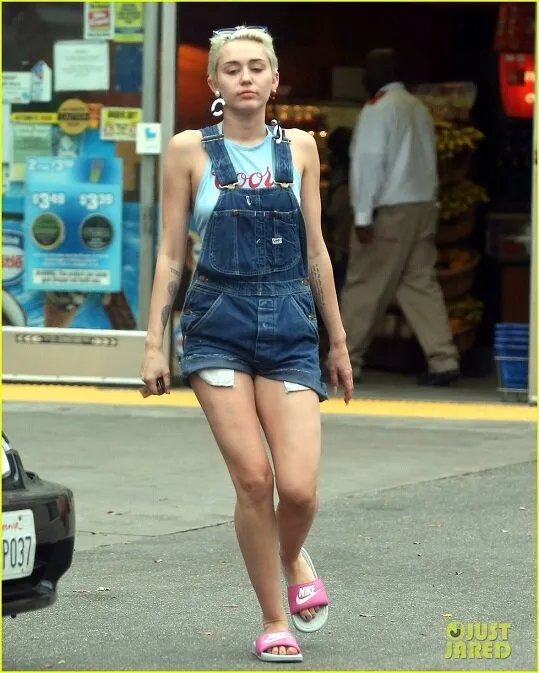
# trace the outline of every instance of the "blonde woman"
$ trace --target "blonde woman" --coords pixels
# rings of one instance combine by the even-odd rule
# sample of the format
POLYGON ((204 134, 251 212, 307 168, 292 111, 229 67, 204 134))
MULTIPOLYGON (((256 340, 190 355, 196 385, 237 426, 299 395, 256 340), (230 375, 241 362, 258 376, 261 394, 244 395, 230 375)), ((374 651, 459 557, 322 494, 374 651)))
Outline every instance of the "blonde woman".
POLYGON ((160 395, 159 380, 164 380, 164 392, 169 392, 170 377, 162 340, 185 261, 189 217, 192 212, 203 247, 185 303, 181 325, 185 348, 180 363, 182 375, 196 394, 228 468, 236 492, 235 525, 239 545, 262 612, 263 633, 253 644, 253 653, 264 662, 303 661, 302 650, 290 631, 280 591, 280 563, 287 581, 292 622, 301 631, 316 631, 327 622, 329 602, 324 585, 303 545, 317 510, 317 485, 321 438, 319 402, 328 398, 319 365, 315 300, 332 341, 327 365, 334 391, 342 383, 346 404, 352 396, 353 380, 328 254, 321 232, 318 153, 313 137, 300 130, 265 126, 265 106, 279 84, 278 66, 272 39, 266 28, 242 27, 214 31, 209 54, 208 83, 216 97, 211 112, 222 117, 222 124, 178 134, 170 141, 164 169, 163 234, 156 267, 144 361, 141 375, 151 393, 160 395), (273 471, 264 447, 260 425, 269 444, 273 471), (274 484, 280 499, 274 510, 274 484))

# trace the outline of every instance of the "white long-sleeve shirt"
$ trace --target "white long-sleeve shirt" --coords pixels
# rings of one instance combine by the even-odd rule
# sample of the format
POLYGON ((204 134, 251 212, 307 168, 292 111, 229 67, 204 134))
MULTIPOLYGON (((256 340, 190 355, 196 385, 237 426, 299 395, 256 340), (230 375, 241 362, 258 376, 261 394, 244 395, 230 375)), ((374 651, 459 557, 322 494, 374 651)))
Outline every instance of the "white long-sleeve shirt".
POLYGON ((436 142, 432 117, 424 104, 406 90, 403 84, 395 82, 384 86, 378 94, 365 105, 358 118, 350 147, 350 183, 351 201, 356 226, 365 226, 372 223, 374 211, 377 207, 410 203, 430 202, 436 200, 438 185, 436 142))

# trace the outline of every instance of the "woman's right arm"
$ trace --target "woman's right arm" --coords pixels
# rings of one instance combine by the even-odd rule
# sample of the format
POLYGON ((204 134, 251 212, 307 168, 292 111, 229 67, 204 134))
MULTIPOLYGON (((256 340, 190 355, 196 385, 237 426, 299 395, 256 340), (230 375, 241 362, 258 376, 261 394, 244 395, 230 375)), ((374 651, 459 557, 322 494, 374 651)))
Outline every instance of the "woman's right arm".
POLYGON ((162 210, 162 235, 158 252, 150 305, 148 327, 145 345, 145 355, 141 376, 153 394, 157 394, 156 379, 163 376, 166 392, 170 391, 170 376, 167 358, 163 352, 163 340, 165 331, 179 287, 185 261, 187 239, 189 226, 191 191, 191 171, 193 151, 196 139, 200 143, 199 134, 195 131, 186 131, 175 136, 170 140, 164 164, 162 210))

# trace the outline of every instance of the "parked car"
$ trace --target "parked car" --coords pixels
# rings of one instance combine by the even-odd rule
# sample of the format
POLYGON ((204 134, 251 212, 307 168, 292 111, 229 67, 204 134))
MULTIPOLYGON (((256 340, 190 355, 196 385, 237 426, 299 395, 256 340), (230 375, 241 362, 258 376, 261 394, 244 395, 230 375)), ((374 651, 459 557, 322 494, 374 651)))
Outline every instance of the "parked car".
POLYGON ((25 470, 18 452, 12 447, 6 435, 2 432, 2 519, 3 537, 2 614, 14 616, 20 613, 44 608, 54 603, 57 597, 57 583, 72 565, 75 536, 75 516, 73 492, 65 486, 43 480, 36 473, 25 470))

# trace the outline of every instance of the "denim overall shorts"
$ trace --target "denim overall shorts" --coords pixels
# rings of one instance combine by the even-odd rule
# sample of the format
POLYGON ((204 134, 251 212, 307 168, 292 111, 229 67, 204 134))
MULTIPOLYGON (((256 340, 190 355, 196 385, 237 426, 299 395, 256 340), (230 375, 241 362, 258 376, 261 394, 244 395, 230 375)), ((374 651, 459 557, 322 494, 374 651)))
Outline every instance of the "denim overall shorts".
POLYGON ((321 378, 319 358, 319 338, 316 311, 308 277, 307 247, 305 225, 299 204, 290 186, 293 180, 292 158, 288 139, 273 143, 275 180, 273 186, 254 189, 237 187, 238 179, 218 125, 202 129, 203 145, 210 158, 220 189, 218 200, 208 222, 198 263, 185 300, 180 326, 183 337, 183 353, 180 360, 181 377, 187 384, 192 373, 208 368, 223 368, 302 385, 314 390, 322 401, 327 399, 327 389, 321 378))

